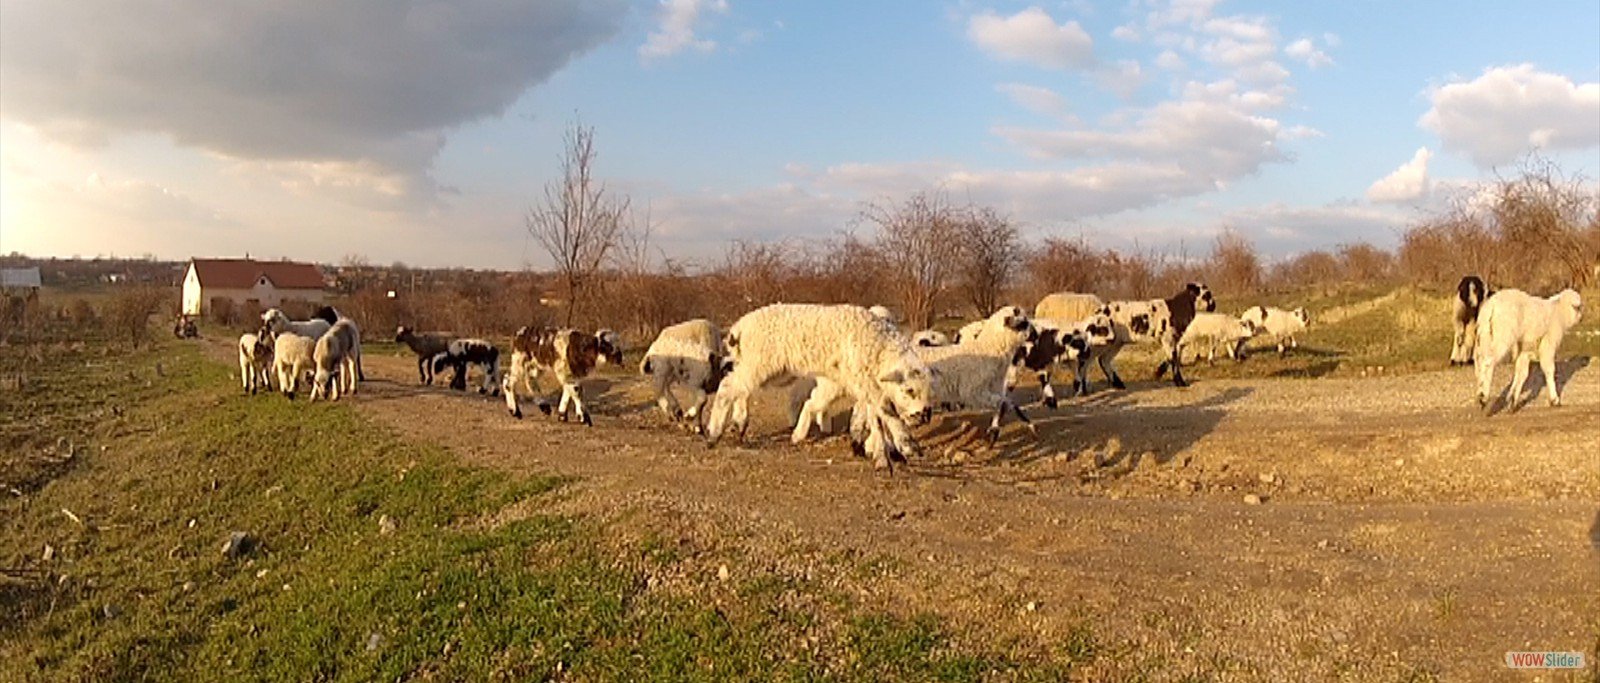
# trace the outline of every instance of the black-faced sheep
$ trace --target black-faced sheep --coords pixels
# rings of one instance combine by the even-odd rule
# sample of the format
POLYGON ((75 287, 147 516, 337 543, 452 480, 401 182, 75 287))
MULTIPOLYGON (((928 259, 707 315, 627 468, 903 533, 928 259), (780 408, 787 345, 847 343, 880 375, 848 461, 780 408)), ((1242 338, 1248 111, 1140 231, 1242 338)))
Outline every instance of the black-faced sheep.
POLYGON ((1481 278, 1475 275, 1467 275, 1460 280, 1454 302, 1453 319, 1454 335, 1450 360, 1451 365, 1467 365, 1473 362, 1477 337, 1477 325, 1480 308, 1493 293, 1481 278))
POLYGON ((918 451, 904 420, 925 421, 930 413, 931 374, 926 364, 912 350, 910 342, 894 325, 855 305, 772 304, 746 314, 724 336, 733 367, 720 386, 707 426, 708 443, 714 445, 731 423, 742 434, 748 425, 748 400, 751 393, 767 384, 808 377, 828 380, 840 386, 858 408, 860 430, 853 433, 853 444, 871 456, 876 466, 888 467, 892 458, 918 451))
POLYGON ((1256 334, 1267 334, 1276 345, 1280 356, 1285 354, 1288 348, 1298 348, 1297 335, 1305 330, 1309 324, 1309 315, 1304 308, 1298 308, 1288 311, 1273 307, 1256 306, 1246 310, 1240 320, 1252 326, 1256 334))
POLYGON ((645 353, 640 367, 641 373, 651 378, 657 404, 665 415, 674 422, 686 421, 695 432, 701 431, 701 415, 708 396, 715 393, 727 369, 721 331, 715 323, 705 319, 695 319, 664 327, 645 353), (683 410, 672 390, 674 386, 680 384, 688 388, 692 397, 688 411, 683 410))
POLYGON ((396 333, 395 342, 404 344, 416 354, 420 383, 431 386, 434 376, 432 360, 437 356, 448 352, 449 346, 456 338, 434 333, 418 333, 406 326, 399 326, 396 333))
POLYGON ((463 392, 466 388, 469 366, 476 365, 483 369, 484 375, 483 382, 477 392, 481 394, 498 393, 499 365, 500 351, 492 344, 484 339, 455 339, 447 345, 445 352, 435 355, 430 367, 435 374, 448 367, 453 370, 449 385, 451 389, 463 392))
MULTIPOLYGON (((580 382, 602 363, 620 364, 622 359, 620 341, 614 332, 604 331, 592 334, 573 329, 522 327, 513 338, 511 363, 502 384, 508 411, 517 418, 522 417, 517 391, 519 387, 534 395, 538 375, 544 370, 553 373, 562 387, 557 416, 564 421, 568 420, 569 406, 578 419, 587 426, 592 426, 592 419, 582 401, 580 382)), ((551 406, 542 396, 537 399, 538 408, 547 415, 551 413, 551 406)))
POLYGON ((1479 313, 1474 361, 1477 379, 1477 400, 1481 406, 1488 407, 1495 366, 1510 354, 1515 364, 1514 376, 1507 395, 1508 405, 1513 410, 1518 408, 1524 383, 1529 373, 1531 362, 1537 360, 1543 372, 1550 405, 1557 406, 1560 401, 1555 375, 1555 357, 1566 331, 1578 323, 1582 314, 1582 298, 1575 290, 1568 289, 1546 299, 1537 298, 1515 289, 1497 291, 1485 301, 1479 313))

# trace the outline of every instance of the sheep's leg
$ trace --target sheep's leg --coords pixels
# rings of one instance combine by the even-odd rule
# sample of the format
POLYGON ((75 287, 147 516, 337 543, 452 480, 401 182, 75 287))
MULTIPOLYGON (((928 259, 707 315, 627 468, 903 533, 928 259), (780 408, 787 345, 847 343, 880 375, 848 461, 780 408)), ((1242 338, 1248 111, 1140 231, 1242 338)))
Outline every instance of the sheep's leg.
POLYGON ((813 422, 820 428, 829 406, 840 396, 842 388, 832 382, 818 381, 803 405, 791 436, 792 443, 797 444, 803 443, 809 436, 813 422))
POLYGON ((705 431, 707 447, 715 447, 725 428, 731 409, 734 396, 743 391, 742 387, 736 385, 736 383, 724 380, 711 404, 705 431))
MULTIPOLYGON (((875 469, 888 469, 892 474, 892 463, 888 445, 885 440, 880 422, 877 416, 868 416, 866 420, 867 435, 865 439, 864 452, 872 458, 875 469)), ((865 413, 867 409, 858 403, 858 407, 865 413)))
POLYGON ((681 420, 684 416, 681 406, 671 390, 672 380, 665 371, 656 373, 652 378, 655 392, 657 396, 657 405, 669 420, 676 421, 681 420))
POLYGON ((256 393, 255 380, 256 371, 251 359, 241 355, 239 360, 241 376, 242 387, 244 391, 252 395, 256 393))
POLYGON ((1547 336, 1540 345, 1538 361, 1544 376, 1547 389, 1549 405, 1555 407, 1560 405, 1560 398, 1557 388, 1555 370, 1556 366, 1555 359, 1555 353, 1558 343, 1552 343, 1547 336))
POLYGON ((1514 361, 1514 373, 1508 396, 1508 410, 1515 411, 1519 409, 1523 403, 1522 398, 1525 383, 1530 370, 1530 365, 1533 359, 1533 354, 1523 349, 1517 349, 1514 361))
POLYGON ((691 432, 699 433, 702 429, 701 413, 709 395, 699 386, 692 386, 691 393, 693 400, 689 409, 683 413, 691 432))
POLYGON ((1033 435, 1037 436, 1037 428, 1016 403, 1006 397, 1002 397, 997 404, 996 410, 987 433, 991 447, 997 443, 1001 430, 1002 419, 1008 409, 1013 412, 1020 421, 1025 425, 1033 435))
MULTIPOLYGON (((1170 361, 1164 361, 1162 365, 1163 367, 1170 363, 1173 374, 1173 386, 1182 387, 1188 386, 1188 383, 1182 375, 1182 370, 1181 355, 1176 347, 1167 347, 1164 343, 1164 351, 1170 352, 1170 361)), ((1160 369, 1158 367, 1158 377, 1160 373, 1160 369)))
POLYGON ((899 455, 901 459, 908 457, 921 457, 922 453, 920 448, 905 422, 897 416, 892 414, 886 414, 880 418, 894 451, 891 455, 899 455))
POLYGON ((526 375, 525 362, 521 352, 514 352, 511 367, 502 381, 502 388, 508 412, 513 416, 519 419, 523 417, 518 400, 517 383, 526 383, 526 375))
POLYGON ((850 423, 848 429, 850 436, 852 454, 858 457, 867 457, 868 453, 866 446, 870 431, 868 420, 870 416, 868 411, 862 404, 858 403, 851 406, 850 423))
POLYGON ((567 389, 567 383, 562 383, 560 396, 556 414, 559 420, 566 422, 569 418, 569 412, 572 402, 570 393, 567 389))
MULTIPOLYGON (((1099 365, 1107 378, 1115 389, 1123 390, 1127 388, 1125 383, 1116 370, 1114 366, 1114 359, 1117 351, 1109 350, 1098 357, 1099 365)), ((1085 394, 1088 388, 1087 377, 1085 374, 1085 394)))
POLYGON ((1041 386, 1042 401, 1045 406, 1050 409, 1054 409, 1058 407, 1058 401, 1052 384, 1050 380, 1050 372, 1048 368, 1037 373, 1038 380, 1041 386))
POLYGON ((578 420, 586 426, 593 427, 592 418, 583 403, 581 396, 581 385, 574 381, 563 385, 562 414, 566 415, 566 408, 569 404, 578 420))
POLYGON ((1462 359, 1463 364, 1470 364, 1475 362, 1476 356, 1476 347, 1479 341, 1477 332, 1478 324, 1476 317, 1467 321, 1464 328, 1463 351, 1462 359))
POLYGON ((1493 375, 1495 367, 1500 361, 1504 354, 1503 350, 1495 348, 1493 343, 1484 343, 1480 340, 1474 355, 1474 368, 1477 379, 1478 388, 1476 397, 1479 406, 1487 409, 1491 405, 1490 394, 1493 383, 1493 375))
POLYGON ((424 385, 431 385, 432 381, 431 372, 431 358, 427 357, 419 356, 417 364, 419 375, 419 381, 424 385))

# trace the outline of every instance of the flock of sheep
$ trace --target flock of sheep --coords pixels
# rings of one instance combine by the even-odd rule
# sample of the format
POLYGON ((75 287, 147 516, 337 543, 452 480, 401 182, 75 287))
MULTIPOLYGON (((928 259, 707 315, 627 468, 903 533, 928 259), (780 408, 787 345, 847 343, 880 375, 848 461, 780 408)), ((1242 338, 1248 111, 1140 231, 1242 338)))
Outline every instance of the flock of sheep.
MULTIPOLYGON (((1157 379, 1170 371, 1175 386, 1186 386, 1181 363, 1187 350, 1214 360, 1219 345, 1229 357, 1242 360, 1247 341, 1265 335, 1285 354, 1311 321, 1305 310, 1254 306, 1238 317, 1215 313, 1216 298, 1204 284, 1193 283, 1166 299, 1107 302, 1092 294, 1063 292, 1046 295, 1031 313, 1010 305, 962 328, 953 338, 932 329, 906 334, 882 306, 773 304, 748 312, 725 331, 709 320, 695 319, 664 328, 645 352, 639 370, 650 379, 658 407, 673 421, 701 434, 713 445, 731 428, 742 438, 748 426, 750 396, 762 387, 787 387, 794 443, 808 439, 814 427, 825 431, 834 412, 848 409, 852 449, 882 467, 920 452, 909 426, 928 421, 935 410, 991 410, 987 436, 993 444, 1008 412, 1033 432, 1033 423, 1011 394, 1019 372, 1033 372, 1041 383, 1044 405, 1054 409, 1058 401, 1050 376, 1058 366, 1072 373, 1074 396, 1090 393, 1089 368, 1096 364, 1114 388, 1126 388, 1114 364, 1127 344, 1154 343, 1162 349, 1157 379), (686 410, 674 390, 686 391, 690 399, 686 410)), ((431 385, 436 373, 451 368, 451 387, 464 391, 470 366, 482 368, 481 394, 503 394, 509 413, 521 418, 521 395, 534 395, 542 412, 550 415, 553 406, 537 391, 537 376, 550 373, 562 388, 556 414, 592 425, 579 384, 600 365, 622 363, 622 343, 617 332, 524 326, 513 338, 509 366, 502 371, 499 349, 489 341, 398 328, 395 339, 416 353, 420 382, 431 385)), ((1533 359, 1543 368, 1551 404, 1559 404, 1553 362, 1563 334, 1581 318, 1581 297, 1570 289, 1544 300, 1513 289, 1490 292, 1479 277, 1467 276, 1458 286, 1452 364, 1475 363, 1479 403, 1488 406, 1494 366, 1510 355, 1517 366, 1509 394, 1514 408, 1533 359)), ((240 376, 247 392, 276 385, 291 398, 304 377, 312 376, 311 399, 354 393, 361 378, 360 333, 353 321, 326 306, 308 321, 291 321, 277 308, 264 313, 260 331, 240 336, 240 376)))

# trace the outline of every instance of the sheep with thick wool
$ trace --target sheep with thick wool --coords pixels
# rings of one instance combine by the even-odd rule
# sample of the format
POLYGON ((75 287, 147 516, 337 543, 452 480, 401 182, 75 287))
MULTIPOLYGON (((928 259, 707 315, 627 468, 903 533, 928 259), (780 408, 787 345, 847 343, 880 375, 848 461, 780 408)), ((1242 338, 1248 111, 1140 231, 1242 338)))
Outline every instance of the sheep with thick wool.
POLYGON ((727 355, 723 345, 722 332, 716 324, 707 319, 694 319, 663 328, 646 351, 640 366, 641 373, 651 378, 658 406, 667 417, 675 422, 686 421, 694 431, 701 431, 701 413, 709 395, 716 392, 726 370, 724 360, 727 355), (688 411, 684 410, 671 389, 678 384, 687 387, 692 397, 688 411))
MULTIPOLYGON (((877 317, 864 308, 848 305, 772 304, 746 314, 731 326, 724 338, 733 367, 720 386, 707 426, 708 442, 714 445, 731 424, 742 434, 747 427, 749 395, 764 385, 804 377, 825 378, 839 385, 852 398, 863 415, 857 445, 872 457, 876 466, 888 468, 892 457, 917 453, 917 447, 904 420, 924 421, 930 413, 931 374, 925 362, 915 354, 909 341, 892 323, 877 317)), ((801 420, 797 430, 809 422, 801 420)))
POLYGON ((272 308, 262 313, 261 318, 264 328, 275 336, 287 332, 315 340, 319 338, 331 328, 332 323, 324 319, 314 318, 303 321, 292 321, 280 309, 272 308))
POLYGON ((1197 312, 1193 320, 1179 340, 1180 354, 1184 350, 1193 348, 1198 359, 1200 346, 1205 345, 1207 362, 1214 362, 1217 345, 1222 345, 1227 356, 1236 360, 1243 360, 1244 343, 1254 336, 1257 328, 1249 321, 1224 314, 1208 312, 1197 312))
POLYGON ((359 352, 359 333, 355 325, 347 319, 339 319, 316 343, 312 354, 316 369, 311 396, 312 402, 322 397, 337 401, 342 394, 356 394, 359 377, 357 369, 357 356, 359 352))
POLYGON ((1510 409, 1517 410, 1524 384, 1530 371, 1530 363, 1536 360, 1542 368, 1550 406, 1559 406, 1560 400, 1555 374, 1555 357, 1566 332, 1580 321, 1582 314, 1582 299, 1578 292, 1568 289, 1546 299, 1536 298, 1516 288, 1497 291, 1485 301, 1479 313, 1474 363, 1477 379, 1477 400, 1481 406, 1488 407, 1495 366, 1509 355, 1515 364, 1514 376, 1507 395, 1510 409))
POLYGON ((1303 307, 1287 311, 1276 307, 1256 306, 1246 310, 1240 320, 1252 326, 1257 334, 1266 334, 1276 345, 1280 356, 1285 354, 1288 348, 1298 348, 1297 335, 1306 330, 1309 324, 1309 315, 1303 307))
POLYGON ((292 400, 299 388, 300 381, 306 374, 316 370, 315 351, 318 339, 288 331, 273 334, 273 359, 279 390, 292 400))

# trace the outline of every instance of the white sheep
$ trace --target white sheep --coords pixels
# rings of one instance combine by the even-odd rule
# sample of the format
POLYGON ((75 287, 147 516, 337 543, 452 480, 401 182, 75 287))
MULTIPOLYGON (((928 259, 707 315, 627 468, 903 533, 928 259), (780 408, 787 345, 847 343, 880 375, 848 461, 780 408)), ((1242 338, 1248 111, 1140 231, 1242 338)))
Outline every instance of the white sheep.
POLYGON ((1309 315, 1304 308, 1297 308, 1290 311, 1274 307, 1255 306, 1249 309, 1241 316, 1241 320, 1254 328, 1256 334, 1267 334, 1276 344, 1280 356, 1286 353, 1287 348, 1298 348, 1298 342, 1296 336, 1309 326, 1309 315))
POLYGON ((984 326, 985 320, 976 320, 968 323, 962 326, 956 333, 952 339, 952 343, 958 344, 968 340, 980 333, 984 326))
MULTIPOLYGON (((794 378, 813 377, 832 381, 854 400, 860 415, 852 443, 870 455, 877 467, 888 467, 892 457, 919 452, 903 419, 927 420, 932 376, 925 363, 914 353, 908 339, 888 321, 877 317, 864 308, 849 305, 773 304, 745 314, 724 335, 733 367, 719 387, 707 428, 708 442, 714 445, 731 423, 742 435, 748 424, 748 401, 750 394, 762 386, 794 378)), ((802 441, 810 421, 798 420, 796 432, 802 441)))
POLYGON ((1514 359, 1515 371, 1507 396, 1511 410, 1517 409, 1530 363, 1536 360, 1542 369, 1551 407, 1561 405, 1555 375, 1555 357, 1566 331, 1578 323, 1582 314, 1582 300, 1578 292, 1568 289, 1546 299, 1537 298, 1515 289, 1505 289, 1495 293, 1486 300, 1479 312, 1474 362, 1478 383, 1477 400, 1481 406, 1488 407, 1495 366, 1509 355, 1514 359))
POLYGON ((262 313, 261 317, 264 328, 274 335, 290 332, 296 335, 317 339, 327 332, 332 325, 329 321, 316 318, 303 321, 291 321, 280 309, 274 308, 262 313))
POLYGON ((292 400, 298 389, 300 380, 308 373, 315 369, 315 350, 318 339, 287 331, 274 334, 273 355, 279 390, 292 400))
POLYGON ((1227 357, 1237 360, 1243 360, 1244 344, 1256 334, 1256 327, 1252 322, 1224 314, 1207 312, 1198 312, 1179 341, 1180 353, 1183 349, 1194 348, 1198 360, 1200 346, 1205 344, 1207 362, 1214 362, 1217 344, 1223 345, 1227 357))
POLYGON ((701 431, 700 416, 708 396, 716 392, 726 369, 723 359, 727 356, 722 340, 722 332, 716 324, 706 319, 694 319, 663 328, 645 353, 640 367, 641 373, 651 377, 658 407, 673 421, 687 420, 693 430, 701 431), (676 383, 687 386, 693 397, 689 409, 685 412, 671 390, 676 383))
POLYGON ((873 305, 867 309, 872 315, 888 321, 892 323, 897 322, 891 310, 885 306, 881 305, 873 305))
POLYGON ((364 367, 362 362, 361 335, 359 327, 354 320, 331 306, 322 306, 313 314, 313 318, 325 320, 330 326, 340 321, 346 321, 355 327, 355 345, 351 353, 354 359, 355 372, 359 381, 365 381, 364 367))
POLYGON ((917 348, 917 352, 933 372, 934 403, 970 408, 993 408, 995 412, 987 432, 991 445, 999 438, 1001 418, 1008 409, 1036 435, 1036 428, 1019 406, 1010 400, 1008 392, 1008 377, 1024 345, 1038 339, 1025 311, 1015 306, 1005 306, 983 321, 981 329, 970 337, 955 345, 917 348))
POLYGON ((355 325, 347 319, 340 319, 330 327, 329 331, 316 341, 313 354, 316 371, 310 399, 314 401, 323 397, 336 401, 343 393, 356 394, 358 384, 357 357, 359 350, 359 334, 355 325))
POLYGON ((253 395, 260 388, 271 389, 271 373, 273 354, 273 347, 271 338, 253 333, 245 333, 240 336, 238 343, 239 364, 243 389, 253 395))
POLYGON ((945 346, 952 343, 950 337, 943 332, 931 329, 926 329, 914 333, 911 337, 912 344, 919 347, 930 347, 945 346))

